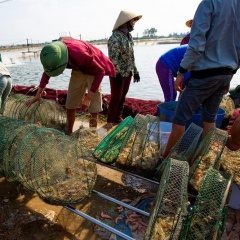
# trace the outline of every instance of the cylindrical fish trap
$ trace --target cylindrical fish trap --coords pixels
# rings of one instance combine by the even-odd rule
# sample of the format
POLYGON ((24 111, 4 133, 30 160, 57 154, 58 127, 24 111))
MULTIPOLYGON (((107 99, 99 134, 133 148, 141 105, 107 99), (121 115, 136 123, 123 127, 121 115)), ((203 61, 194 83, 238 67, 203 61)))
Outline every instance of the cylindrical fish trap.
POLYGON ((222 153, 221 158, 221 167, 223 171, 229 174, 234 175, 233 181, 237 183, 236 184, 240 185, 240 150, 234 151, 232 151, 226 147, 225 147, 222 153))
MULTIPOLYGON (((3 160, 4 158, 3 165, 4 173, 8 181, 17 181, 21 182, 24 186, 32 190, 34 190, 30 184, 26 181, 24 180, 22 181, 23 177, 21 175, 19 171, 18 165, 18 161, 20 146, 22 142, 28 134, 29 134, 39 128, 40 128, 40 126, 36 124, 32 124, 26 123, 11 131, 8 135, 7 134, 6 141, 3 153, 3 160)), ((31 162, 26 166, 30 168, 31 164, 31 162)), ((29 157, 31 156, 27 156, 27 160, 29 157)), ((19 120, 14 120, 17 121, 19 120)))
POLYGON ((38 102, 33 103, 29 106, 26 105, 27 101, 33 97, 20 94, 18 94, 22 96, 17 97, 13 95, 15 97, 10 97, 6 104, 9 111, 5 111, 4 115, 15 119, 19 119, 34 123, 38 123, 46 127, 53 128, 57 129, 61 131, 65 131, 67 127, 67 119, 66 112, 61 105, 54 101, 45 99, 41 99, 41 104, 38 102))
POLYGON ((226 131, 219 129, 215 127, 212 127, 202 141, 199 146, 197 150, 195 156, 194 154, 192 165, 190 162, 190 173, 189 175, 190 181, 189 181, 192 187, 197 191, 202 182, 202 180, 206 172, 209 167, 214 167, 215 169, 219 169, 220 167, 221 158, 220 158, 225 145, 228 138, 228 135, 226 131))
POLYGON ((82 126, 80 128, 70 135, 71 140, 76 144, 79 145, 80 150, 83 157, 92 160, 94 160, 93 155, 93 153, 96 148, 106 135, 107 134, 106 129, 102 128, 97 128, 99 129, 93 128, 86 128, 82 126))
POLYGON ((27 124, 17 129, 12 133, 16 135, 9 136, 9 144, 5 145, 8 146, 12 143, 10 150, 6 148, 4 156, 4 169, 8 177, 12 180, 20 182, 27 188, 34 191, 33 183, 31 182, 35 180, 31 178, 32 164, 32 156, 34 152, 39 148, 43 140, 49 140, 56 137, 58 135, 64 135, 64 133, 54 129, 43 127, 40 128, 35 125, 34 126, 27 124), (27 141, 30 144, 25 146, 24 150, 22 150, 22 144, 27 141))
POLYGON ((82 199, 91 194, 93 188, 95 184, 97 176, 96 163, 83 159, 79 154, 79 146, 73 143, 69 137, 58 132, 54 131, 54 129, 40 128, 26 136, 19 147, 18 170, 22 177, 22 181, 27 181, 38 194, 44 199, 54 204, 58 204, 62 205, 79 203, 82 199))
POLYGON ((188 174, 189 166, 186 161, 181 161, 173 159, 167 159, 162 165, 162 174, 156 197, 153 203, 153 206, 150 215, 150 217, 144 239, 159 240, 171 239, 173 240, 179 238, 183 220, 187 213, 187 196, 188 174))
POLYGON ((134 119, 130 116, 126 118, 112 131, 102 140, 96 148, 93 154, 94 157, 99 160, 105 163, 109 164, 114 163, 117 159, 118 155, 120 152, 124 143, 125 143, 125 139, 128 135, 128 132, 130 128, 134 121, 134 119))
POLYGON ((215 239, 220 239, 223 233, 225 220, 226 220, 230 186, 232 182, 232 177, 228 174, 220 172, 210 167, 206 172, 203 182, 199 189, 199 191, 193 208, 183 226, 180 239, 183 240, 210 239, 217 240, 215 239))
POLYGON ((171 150, 171 151, 166 159, 169 158, 173 158, 179 160, 183 160, 188 162, 191 161, 195 153, 197 144, 198 144, 200 138, 203 130, 202 128, 193 123, 190 124, 190 125, 176 144, 171 150))
POLYGON ((134 124, 130 127, 135 129, 130 130, 131 135, 128 137, 128 141, 124 146, 119 155, 116 164, 119 168, 123 168, 145 176, 151 176, 155 170, 160 161, 160 125, 159 118, 155 116, 150 115, 146 115, 139 124, 134 124))
POLYGON ((7 117, 2 117, 1 115, 0 120, 0 171, 4 170, 3 169, 3 157, 4 149, 8 135, 12 133, 12 131, 22 125, 26 124, 25 121, 18 120, 7 117))

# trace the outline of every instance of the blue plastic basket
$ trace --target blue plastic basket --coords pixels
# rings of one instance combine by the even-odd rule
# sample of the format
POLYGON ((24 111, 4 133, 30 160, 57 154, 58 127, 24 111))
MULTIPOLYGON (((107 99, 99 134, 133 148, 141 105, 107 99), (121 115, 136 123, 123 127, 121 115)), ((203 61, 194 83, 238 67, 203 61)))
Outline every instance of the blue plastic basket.
MULTIPOLYGON (((157 106, 157 112, 160 119, 160 121, 171 122, 174 115, 174 112, 176 108, 178 102, 176 101, 172 101, 170 102, 166 102, 162 103, 157 106)), ((201 109, 199 109, 199 111, 193 115, 192 119, 191 119, 188 124, 189 126, 192 122, 197 125, 201 127, 203 127, 201 112, 201 109)), ((225 114, 225 110, 219 107, 216 119, 216 127, 219 128, 221 127, 223 119, 225 114)))

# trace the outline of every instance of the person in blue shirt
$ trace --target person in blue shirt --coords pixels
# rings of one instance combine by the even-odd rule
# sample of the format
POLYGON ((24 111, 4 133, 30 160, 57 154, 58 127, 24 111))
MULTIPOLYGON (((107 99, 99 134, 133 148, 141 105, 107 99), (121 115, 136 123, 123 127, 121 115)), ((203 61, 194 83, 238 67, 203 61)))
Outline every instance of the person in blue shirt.
MULTIPOLYGON (((180 66, 181 60, 182 60, 188 46, 187 44, 185 45, 181 45, 169 50, 163 54, 161 55, 156 64, 156 71, 162 90, 163 90, 165 102, 174 101, 175 101, 177 96, 177 92, 174 87, 174 77, 178 76, 177 75, 177 72, 180 66)), ((190 73, 188 70, 184 75, 184 82, 190 77, 190 73)))

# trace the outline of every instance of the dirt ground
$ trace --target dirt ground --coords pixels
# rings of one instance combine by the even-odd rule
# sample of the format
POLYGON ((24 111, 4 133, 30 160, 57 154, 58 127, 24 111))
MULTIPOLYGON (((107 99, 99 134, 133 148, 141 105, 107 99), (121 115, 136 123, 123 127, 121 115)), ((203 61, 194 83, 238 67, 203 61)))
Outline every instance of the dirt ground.
MULTIPOLYGON (((0 174, 0 240, 101 240, 110 239, 111 233, 103 228, 80 216, 74 213, 63 206, 52 205, 46 202, 36 194, 24 188, 22 185, 15 182, 10 182, 5 178, 3 174, 0 174)), ((99 196, 96 192, 105 194, 118 200, 127 199, 133 200, 140 197, 144 198, 157 192, 158 185, 122 172, 97 164, 97 173, 98 171, 97 181, 91 196, 86 198, 79 204, 72 206, 82 212, 111 226, 114 226, 114 221, 110 219, 102 219, 100 215, 101 211, 109 215, 114 219, 119 213, 117 209, 118 205, 107 200, 99 196)), ((236 223, 240 218, 240 211, 229 208, 227 223, 228 228, 228 232, 223 239, 240 239, 239 234, 232 238, 228 238, 232 230, 231 225, 233 218, 239 218, 234 220, 236 223)), ((78 118, 75 127, 76 128, 83 123, 87 126, 86 119, 78 118)), ((105 120, 102 116, 100 122, 100 126, 104 124, 105 120)))

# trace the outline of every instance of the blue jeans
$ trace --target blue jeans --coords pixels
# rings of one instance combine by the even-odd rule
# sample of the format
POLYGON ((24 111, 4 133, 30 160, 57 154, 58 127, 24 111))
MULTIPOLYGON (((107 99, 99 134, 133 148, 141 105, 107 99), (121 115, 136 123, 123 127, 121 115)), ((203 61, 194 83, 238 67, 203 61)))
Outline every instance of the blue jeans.
POLYGON ((12 87, 12 80, 10 76, 1 76, 0 79, 0 114, 3 114, 5 105, 9 94, 10 94, 12 87))

